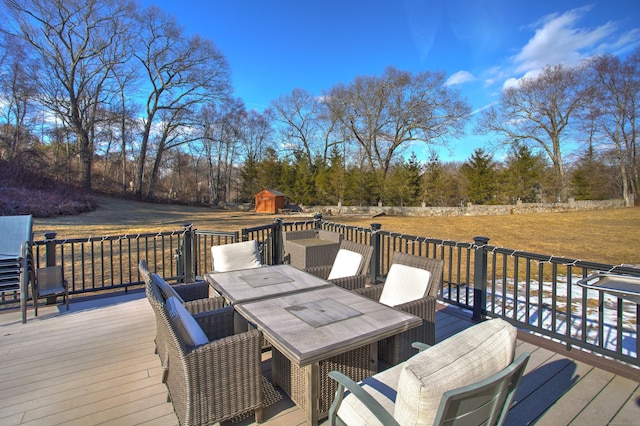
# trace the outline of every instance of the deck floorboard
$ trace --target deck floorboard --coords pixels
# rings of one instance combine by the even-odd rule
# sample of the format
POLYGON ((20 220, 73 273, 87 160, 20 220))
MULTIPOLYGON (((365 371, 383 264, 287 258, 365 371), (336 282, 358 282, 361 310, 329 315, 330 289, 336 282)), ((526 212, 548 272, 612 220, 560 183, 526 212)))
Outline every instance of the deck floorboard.
MULTIPOLYGON (((172 405, 167 399, 167 390, 161 379, 162 372, 158 358, 154 353, 155 321, 143 293, 132 293, 108 298, 73 301, 69 312, 57 306, 41 306, 37 319, 29 312, 27 324, 21 324, 19 311, 4 310, 0 315, 0 425, 154 425, 169 426, 179 424, 172 405)), ((518 341, 516 353, 529 352, 531 357, 506 423, 510 425, 537 424, 544 425, 581 424, 637 424, 640 417, 640 385, 637 381, 591 365, 583 359, 577 360, 539 345, 530 339, 518 341)), ((437 314, 437 341, 443 340, 473 324, 467 312, 452 306, 441 305, 437 314)), ((284 395, 280 401, 264 410, 265 425, 306 425, 306 416, 284 395)), ((263 357, 263 373, 270 379, 270 355, 267 351, 263 357)), ((252 417, 240 422, 223 424, 240 426, 253 424, 252 417)))

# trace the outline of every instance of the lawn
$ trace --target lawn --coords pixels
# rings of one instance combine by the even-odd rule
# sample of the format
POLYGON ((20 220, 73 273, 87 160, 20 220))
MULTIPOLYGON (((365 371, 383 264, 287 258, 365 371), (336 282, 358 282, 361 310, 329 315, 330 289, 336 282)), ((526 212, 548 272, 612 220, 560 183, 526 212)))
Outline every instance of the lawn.
MULTIPOLYGON (((470 242, 478 235, 489 237, 491 245, 536 253, 604 263, 640 265, 640 207, 622 209, 586 211, 565 213, 536 213, 512 215, 462 217, 409 217, 383 216, 374 218, 358 216, 324 216, 327 221, 352 225, 368 226, 372 223, 380 223, 384 230, 420 236, 457 241, 470 242)), ((64 216, 34 220, 35 239, 42 239, 45 231, 57 232, 58 238, 95 237, 156 232, 182 229, 183 224, 192 223, 197 229, 236 231, 242 228, 272 223, 277 216, 250 212, 227 211, 196 207, 152 204, 98 197, 99 208, 93 212, 72 216, 64 216)), ((285 216, 286 221, 311 219, 310 216, 285 216)))

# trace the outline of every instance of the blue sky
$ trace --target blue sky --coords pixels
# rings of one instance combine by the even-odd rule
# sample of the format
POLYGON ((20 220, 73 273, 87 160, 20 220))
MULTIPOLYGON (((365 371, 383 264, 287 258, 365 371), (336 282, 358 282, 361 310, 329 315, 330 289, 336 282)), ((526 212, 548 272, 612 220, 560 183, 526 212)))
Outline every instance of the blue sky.
MULTIPOLYGON (((607 53, 624 56, 640 45, 640 0, 596 0, 591 2, 570 0, 387 0, 319 0, 141 0, 143 6, 154 4, 176 18, 188 34, 198 34, 211 40, 219 47, 230 63, 235 96, 244 100, 247 108, 262 111, 272 100, 299 87, 317 95, 339 83, 348 83, 357 75, 380 75, 388 65, 415 73, 423 70, 447 72, 451 84, 457 84, 475 110, 481 109, 497 99, 502 88, 527 75, 534 75, 542 66, 559 64, 572 65, 594 54, 607 53)), ((485 146, 487 139, 470 135, 464 139, 450 141, 450 148, 440 151, 441 161, 466 160, 476 147, 485 146)), ((417 156, 425 158, 427 150, 416 147, 417 156)))

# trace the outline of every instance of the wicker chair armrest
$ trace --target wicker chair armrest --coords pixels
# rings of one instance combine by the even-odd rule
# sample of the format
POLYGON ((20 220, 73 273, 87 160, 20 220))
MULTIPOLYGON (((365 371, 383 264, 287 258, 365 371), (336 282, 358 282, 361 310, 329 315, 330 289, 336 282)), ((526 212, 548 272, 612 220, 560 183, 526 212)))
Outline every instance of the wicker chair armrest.
POLYGON ((431 296, 428 296, 409 302, 395 306, 395 308, 403 311, 420 317, 425 321, 435 323, 435 319, 436 305, 437 299, 431 296))
POLYGON ((210 341, 217 340, 234 334, 234 310, 231 306, 213 311, 201 312, 193 315, 194 318, 198 323, 210 341))
POLYGON ((368 278, 366 275, 355 275, 355 276, 339 278, 330 280, 334 284, 349 290, 363 289, 366 285, 368 278))
POLYGON ((243 359, 251 359, 253 355, 257 355, 260 360, 263 340, 263 336, 262 332, 256 329, 252 329, 245 332, 210 341, 203 345, 187 348, 186 353, 187 357, 194 356, 199 357, 208 356, 203 354, 219 352, 215 357, 223 359, 216 359, 215 362, 231 363, 243 359), (229 355, 223 355, 223 351, 229 355))
POLYGON ((198 282, 176 284, 172 286, 184 301, 190 301, 198 299, 207 298, 209 295, 209 284, 205 281, 196 281, 198 282))
POLYGON ((376 285, 372 285, 368 287, 357 289, 352 292, 369 298, 378 301, 382 292, 384 284, 378 284, 376 285))
POLYGON ((225 307, 225 302, 224 298, 219 296, 219 297, 206 298, 198 299, 190 301, 186 301, 183 306, 193 315, 198 313, 216 310, 225 307))
POLYGON ((325 266, 319 266, 306 268, 305 271, 313 275, 323 279, 327 279, 332 268, 332 265, 327 265, 325 266))

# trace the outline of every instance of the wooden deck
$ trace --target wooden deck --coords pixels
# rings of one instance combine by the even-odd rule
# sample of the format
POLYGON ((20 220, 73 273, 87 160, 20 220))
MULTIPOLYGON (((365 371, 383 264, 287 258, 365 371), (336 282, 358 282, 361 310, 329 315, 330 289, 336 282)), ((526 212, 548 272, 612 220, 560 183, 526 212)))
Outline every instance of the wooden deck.
MULTIPOLYGON (((172 405, 167 402, 167 389, 161 382, 160 362, 154 352, 155 320, 142 292, 85 301, 72 301, 68 314, 63 307, 43 306, 37 319, 30 310, 27 324, 21 324, 19 311, 3 311, 0 316, 0 425, 93 425, 98 424, 131 425, 137 424, 178 425, 172 405)), ((640 385, 636 369, 594 368, 591 355, 577 354, 579 359, 568 358, 564 351, 522 333, 517 350, 531 352, 531 358, 517 396, 517 400, 508 417, 507 424, 594 425, 640 423, 640 385)), ((265 411, 265 425, 306 425, 304 414, 285 397, 265 411)), ((441 340, 472 324, 465 312, 443 305, 437 316, 437 340, 441 340)), ((266 352, 264 365, 265 375, 270 375, 270 354, 266 352)), ((230 425, 252 424, 250 419, 230 425)))

